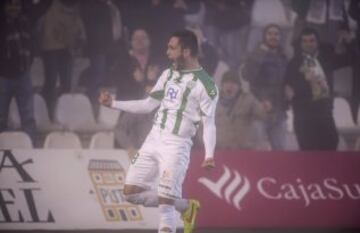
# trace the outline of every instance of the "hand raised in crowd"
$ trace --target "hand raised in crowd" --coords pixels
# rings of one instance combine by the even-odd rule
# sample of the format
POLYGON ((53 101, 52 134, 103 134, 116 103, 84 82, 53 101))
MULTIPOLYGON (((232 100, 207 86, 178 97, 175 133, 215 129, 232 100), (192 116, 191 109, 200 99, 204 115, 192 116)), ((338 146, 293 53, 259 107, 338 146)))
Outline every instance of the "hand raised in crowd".
POLYGON ((108 107, 112 107, 111 106, 113 100, 113 97, 111 96, 109 92, 105 91, 101 91, 100 95, 99 96, 98 100, 100 104, 108 107))
POLYGON ((215 162, 213 158, 209 158, 209 159, 204 160, 201 165, 201 167, 205 168, 207 170, 213 170, 211 169, 215 168, 215 162))
POLYGON ((133 77, 136 82, 141 83, 145 81, 145 75, 143 71, 141 69, 137 67, 134 71, 133 73, 133 77))
POLYGON ((147 74, 147 79, 151 81, 156 81, 157 77, 158 78, 160 71, 160 70, 159 66, 155 65, 151 65, 148 67, 147 74))
POLYGON ((349 30, 343 30, 345 29, 338 31, 338 43, 343 43, 347 44, 351 43, 351 42, 354 38, 354 37, 349 30))
POLYGON ((265 111, 266 112, 270 112, 272 109, 272 103, 268 100, 263 100, 262 103, 263 107, 265 111))
POLYGON ((292 88, 288 85, 286 85, 285 88, 285 96, 287 100, 291 101, 295 95, 293 88, 292 88))

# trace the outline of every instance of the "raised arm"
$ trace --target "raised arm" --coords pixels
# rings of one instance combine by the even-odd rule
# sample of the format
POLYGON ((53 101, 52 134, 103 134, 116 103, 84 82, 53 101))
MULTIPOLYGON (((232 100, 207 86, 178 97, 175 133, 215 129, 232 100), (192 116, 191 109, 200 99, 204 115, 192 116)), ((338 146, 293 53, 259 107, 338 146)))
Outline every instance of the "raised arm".
POLYGON ((159 106, 163 97, 165 83, 171 75, 172 70, 168 69, 163 72, 147 98, 140 100, 118 101, 114 100, 111 95, 107 92, 101 92, 99 98, 99 103, 108 107, 132 113, 149 113, 159 106))
POLYGON ((145 99, 140 100, 120 101, 118 101, 114 100, 112 96, 107 92, 101 92, 101 93, 99 97, 99 103, 105 106, 124 111, 132 113, 143 113, 143 114, 152 112, 152 111, 160 105, 160 101, 154 98, 150 97, 150 96, 145 99))
POLYGON ((140 100, 122 101, 117 101, 113 100, 111 106, 113 108, 128 112, 135 113, 149 113, 151 112, 160 105, 160 101, 151 97, 146 97, 148 98, 140 100))

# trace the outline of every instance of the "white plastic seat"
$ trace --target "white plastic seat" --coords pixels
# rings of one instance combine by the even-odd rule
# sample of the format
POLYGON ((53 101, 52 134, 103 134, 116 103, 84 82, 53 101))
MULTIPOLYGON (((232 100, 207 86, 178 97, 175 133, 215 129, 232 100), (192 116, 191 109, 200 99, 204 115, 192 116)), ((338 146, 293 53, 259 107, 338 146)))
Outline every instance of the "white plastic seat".
MULTIPOLYGON (((45 101, 41 95, 37 93, 35 93, 33 97, 34 99, 34 117, 36 124, 38 130, 42 132, 46 132, 55 130, 59 130, 61 127, 58 125, 52 123, 49 117, 49 113, 45 101)), ((14 98, 13 98, 11 102, 9 113, 9 127, 12 129, 20 129, 21 127, 21 121, 18 107, 14 98)))
POLYGON ((72 132, 50 132, 46 137, 44 143, 44 149, 82 149, 82 145, 80 139, 78 135, 72 132))
POLYGON ((4 132, 0 133, 0 149, 32 149, 33 145, 29 135, 24 132, 20 131, 7 131, 9 132, 4 132))
POLYGON ((113 149, 114 147, 114 133, 112 132, 96 132, 91 138, 90 142, 89 149, 113 149))
POLYGON ((104 129, 109 130, 114 130, 117 124, 120 113, 120 112, 121 111, 110 108, 104 106, 100 106, 99 109, 98 120, 98 124, 102 126, 104 129))
POLYGON ((38 130, 42 132, 47 132, 61 129, 60 125, 57 125, 51 122, 49 115, 48 109, 44 99, 43 98, 40 94, 36 93, 35 95, 34 93, 34 116, 37 127, 38 130))
POLYGON ((336 126, 338 130, 341 135, 345 135, 353 137, 355 135, 360 135, 360 126, 355 124, 353 120, 351 112, 349 103, 343 98, 341 97, 336 97, 334 101, 334 106, 333 113, 336 126))
POLYGON ((67 94, 69 93, 59 96, 57 104, 55 110, 55 123, 60 124, 64 129, 69 131, 84 132, 96 132, 102 129, 96 123, 93 110, 91 103, 89 99, 86 95, 78 93, 76 94, 67 94))
POLYGON ((360 136, 356 139, 354 149, 356 151, 360 151, 360 136))
POLYGON ((347 142, 346 142, 344 137, 340 135, 339 136, 339 140, 337 148, 338 151, 348 151, 348 147, 347 142))
POLYGON ((9 118, 8 124, 10 129, 17 130, 21 128, 21 121, 19 113, 18 106, 17 106, 15 98, 12 98, 10 105, 9 112, 8 120, 9 118))
POLYGON ((295 133, 288 131, 286 134, 286 150, 291 151, 298 151, 299 149, 299 147, 297 139, 295 133))
POLYGON ((335 121, 337 128, 351 128, 355 126, 353 119, 352 119, 350 107, 349 103, 344 98, 340 97, 336 97, 334 100, 334 104, 333 113, 335 121))

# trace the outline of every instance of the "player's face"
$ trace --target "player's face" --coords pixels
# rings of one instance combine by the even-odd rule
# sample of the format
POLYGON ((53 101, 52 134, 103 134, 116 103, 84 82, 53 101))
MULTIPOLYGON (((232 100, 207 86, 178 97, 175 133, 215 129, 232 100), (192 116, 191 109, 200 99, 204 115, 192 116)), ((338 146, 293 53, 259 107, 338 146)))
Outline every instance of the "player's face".
POLYGON ((184 57, 183 50, 179 42, 179 38, 175 37, 171 37, 169 41, 167 51, 167 55, 169 59, 173 64, 175 68, 179 69, 183 68, 184 64, 184 57))
POLYGON ((316 36, 313 34, 309 34, 311 35, 303 35, 301 38, 301 47, 302 49, 305 53, 314 54, 317 52, 318 48, 318 42, 316 36))
POLYGON ((268 28, 265 34, 265 42, 267 46, 273 49, 277 48, 279 47, 280 39, 280 32, 278 28, 276 27, 272 27, 268 28))

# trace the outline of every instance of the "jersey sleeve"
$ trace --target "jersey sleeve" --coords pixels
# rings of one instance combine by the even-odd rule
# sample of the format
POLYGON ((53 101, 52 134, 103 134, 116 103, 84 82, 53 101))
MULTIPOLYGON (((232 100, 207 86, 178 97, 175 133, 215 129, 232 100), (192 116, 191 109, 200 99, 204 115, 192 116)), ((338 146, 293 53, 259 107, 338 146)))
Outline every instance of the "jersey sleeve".
POLYGON ((216 85, 213 84, 211 88, 203 88, 200 93, 200 109, 202 117, 203 127, 203 139, 205 150, 205 159, 209 159, 214 157, 214 153, 216 141, 216 134, 215 117, 216 107, 218 99, 218 91, 216 85))
POLYGON ((211 90, 206 90, 205 88, 200 91, 200 105, 201 115, 208 116, 216 115, 215 114, 215 112, 218 99, 218 90, 216 86, 214 84, 211 90))
POLYGON ((166 83, 171 77, 172 75, 172 71, 171 69, 167 69, 162 73, 157 82, 153 88, 150 92, 149 96, 155 99, 160 101, 163 99, 164 95, 164 91, 166 83))

